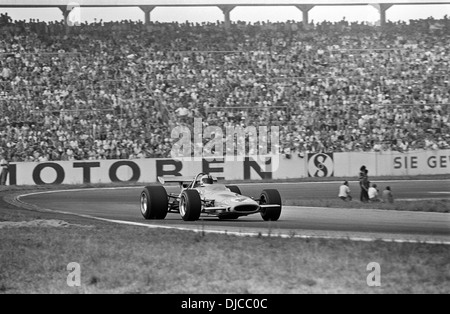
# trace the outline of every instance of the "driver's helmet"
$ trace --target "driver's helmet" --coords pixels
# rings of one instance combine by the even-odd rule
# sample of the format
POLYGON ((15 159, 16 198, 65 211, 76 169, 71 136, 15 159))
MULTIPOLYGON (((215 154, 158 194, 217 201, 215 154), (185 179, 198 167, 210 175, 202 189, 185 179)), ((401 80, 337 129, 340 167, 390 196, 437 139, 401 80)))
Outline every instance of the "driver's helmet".
POLYGON ((214 183, 213 178, 209 175, 203 175, 200 180, 202 185, 212 185, 214 183))

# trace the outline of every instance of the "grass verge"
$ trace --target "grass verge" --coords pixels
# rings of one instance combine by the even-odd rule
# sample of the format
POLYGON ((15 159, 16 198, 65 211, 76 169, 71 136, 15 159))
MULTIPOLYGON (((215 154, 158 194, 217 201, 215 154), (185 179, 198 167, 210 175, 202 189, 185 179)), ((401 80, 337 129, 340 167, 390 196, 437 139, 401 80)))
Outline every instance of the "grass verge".
POLYGON ((385 210, 408 211, 433 212, 450 213, 450 199, 423 200, 406 201, 398 200, 391 204, 378 202, 376 203, 363 203, 357 200, 355 201, 345 202, 339 199, 327 200, 306 199, 302 200, 286 200, 284 205, 293 206, 315 207, 336 208, 344 208, 367 209, 380 209, 385 210))

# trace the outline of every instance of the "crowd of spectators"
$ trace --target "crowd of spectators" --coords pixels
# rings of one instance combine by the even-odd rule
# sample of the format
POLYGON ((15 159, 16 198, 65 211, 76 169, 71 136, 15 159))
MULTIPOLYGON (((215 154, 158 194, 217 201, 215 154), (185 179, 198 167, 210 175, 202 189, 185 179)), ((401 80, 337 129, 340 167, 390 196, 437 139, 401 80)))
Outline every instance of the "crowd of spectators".
POLYGON ((383 28, 362 23, 319 23, 306 27, 300 22, 250 24, 238 21, 227 28, 223 23, 149 23, 126 21, 110 23, 97 22, 68 28, 62 22, 46 23, 35 20, 14 22, 6 15, 1 15, 0 23, 0 152, 11 161, 33 161, 169 157, 175 139, 170 138, 172 129, 179 125, 193 126, 193 118, 202 118, 205 126, 279 126, 281 134, 279 151, 288 156, 295 154, 304 155, 310 152, 397 151, 450 148, 450 19, 389 23, 383 28))

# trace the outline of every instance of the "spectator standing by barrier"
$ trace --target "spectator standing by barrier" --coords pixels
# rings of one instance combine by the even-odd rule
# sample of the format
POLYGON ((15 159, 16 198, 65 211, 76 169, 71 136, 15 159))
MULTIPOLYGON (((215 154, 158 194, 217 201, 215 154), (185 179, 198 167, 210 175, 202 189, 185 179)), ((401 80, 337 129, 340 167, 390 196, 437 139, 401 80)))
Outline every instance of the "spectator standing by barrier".
POLYGON ((7 178, 9 170, 9 164, 7 160, 2 156, 0 156, 0 167, 1 171, 0 176, 0 185, 6 185, 7 178))
POLYGON ((361 190, 360 197, 360 201, 365 203, 369 201, 368 191, 370 183, 368 179, 368 171, 365 166, 360 167, 359 180, 361 190))

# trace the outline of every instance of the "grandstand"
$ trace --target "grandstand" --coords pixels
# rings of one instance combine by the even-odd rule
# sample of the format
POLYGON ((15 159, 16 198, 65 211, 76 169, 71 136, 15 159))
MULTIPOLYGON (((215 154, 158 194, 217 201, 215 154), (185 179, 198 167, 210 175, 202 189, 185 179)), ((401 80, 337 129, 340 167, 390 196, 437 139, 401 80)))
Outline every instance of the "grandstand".
MULTIPOLYGON (((283 23, 207 23, 200 25, 190 23, 122 22, 84 24, 69 29, 61 22, 45 23, 36 21, 14 22, 5 14, 0 19, 1 60, 0 69, 0 155, 5 155, 10 161, 85 160, 168 157, 173 141, 170 130, 179 125, 192 125, 193 118, 202 118, 206 125, 280 126, 281 131, 280 152, 288 157, 293 154, 303 155, 314 152, 438 150, 450 147, 449 105, 450 101, 450 20, 419 20, 408 23, 387 23, 383 29, 363 23, 320 23, 314 25, 291 21, 283 23)), ((23 5, 26 1, 14 1, 14 6, 23 5)), ((1 5, 8 6, 8 1, 0 1, 1 5)), ((47 1, 48 6, 57 2, 47 1)))
POLYGON ((74 1, 62 0, 0 0, 0 8, 44 8, 57 7, 61 9, 66 20, 67 20, 70 12, 77 7, 140 7, 144 13, 146 23, 150 23, 151 19, 151 12, 157 7, 203 7, 214 6, 220 8, 224 15, 225 25, 229 25, 231 21, 230 15, 233 9, 239 6, 289 6, 297 8, 302 12, 303 22, 305 25, 309 23, 309 11, 317 6, 351 6, 372 5, 379 11, 381 25, 386 24, 386 13, 392 6, 399 5, 435 5, 450 4, 449 0, 433 0, 429 1, 421 0, 313 0, 241 0, 139 0, 78 0, 74 1))

